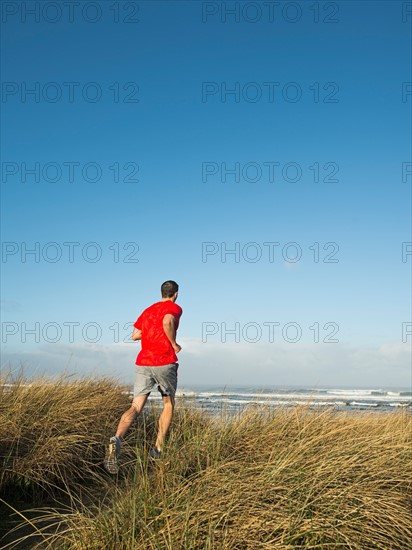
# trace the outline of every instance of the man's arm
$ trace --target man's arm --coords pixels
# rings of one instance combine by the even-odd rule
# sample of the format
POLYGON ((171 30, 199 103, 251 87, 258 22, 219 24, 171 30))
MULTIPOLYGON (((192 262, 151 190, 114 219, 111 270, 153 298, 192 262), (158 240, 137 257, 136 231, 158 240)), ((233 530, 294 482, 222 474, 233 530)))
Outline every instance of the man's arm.
POLYGON ((142 333, 140 329, 134 328, 134 330, 132 336, 132 340, 136 341, 141 339, 142 333))
POLYGON ((174 316, 170 314, 166 314, 163 319, 163 327, 164 331, 172 346, 176 354, 181 351, 181 347, 176 341, 176 337, 175 320, 174 316))

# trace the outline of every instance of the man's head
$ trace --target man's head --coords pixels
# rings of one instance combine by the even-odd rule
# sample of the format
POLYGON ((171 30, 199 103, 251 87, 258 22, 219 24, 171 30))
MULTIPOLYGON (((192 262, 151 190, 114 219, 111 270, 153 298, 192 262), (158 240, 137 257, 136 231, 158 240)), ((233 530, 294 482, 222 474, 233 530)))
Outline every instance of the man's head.
POLYGON ((178 289, 179 289, 178 285, 175 281, 169 280, 164 282, 161 286, 161 291, 162 299, 167 299, 175 301, 177 297, 178 289))

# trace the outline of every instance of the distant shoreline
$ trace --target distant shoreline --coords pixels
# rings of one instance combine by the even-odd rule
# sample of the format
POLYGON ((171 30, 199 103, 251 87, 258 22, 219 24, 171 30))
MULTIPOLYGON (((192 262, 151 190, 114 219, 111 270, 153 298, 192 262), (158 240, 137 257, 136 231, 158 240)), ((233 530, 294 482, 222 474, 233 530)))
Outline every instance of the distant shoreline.
MULTIPOLYGON (((289 408, 297 406, 308 406, 316 410, 327 408, 344 411, 359 411, 366 410, 382 412, 404 409, 412 412, 412 391, 407 388, 370 388, 366 389, 356 388, 328 388, 316 389, 299 386, 295 388, 280 387, 266 388, 261 389, 248 387, 224 388, 219 389, 215 386, 193 386, 189 388, 179 388, 176 395, 177 399, 189 400, 193 405, 201 409, 220 412, 223 407, 228 411, 238 412, 246 407, 257 406, 276 408, 289 408)), ((154 392, 150 398, 160 399, 160 395, 154 392)), ((133 395, 132 387, 130 387, 129 397, 133 395)))
MULTIPOLYGON (((196 408, 207 411, 212 414, 219 413, 224 409, 228 413, 236 413, 248 407, 262 407, 276 409, 288 409, 298 406, 305 406, 315 410, 322 410, 327 408, 338 411, 362 411, 389 412, 397 410, 405 410, 412 413, 412 390, 405 387, 358 388, 354 387, 331 387, 313 388, 301 386, 267 386, 262 388, 249 386, 237 386, 195 385, 178 388, 176 395, 177 400, 184 400, 196 408)), ((125 383, 125 392, 129 398, 133 399, 133 386, 125 383)), ((1 386, 5 392, 14 386, 14 382, 4 382, 1 386)), ((31 387, 30 378, 17 383, 22 387, 31 387)), ((149 399, 157 401, 161 399, 160 394, 154 390, 149 399)), ((54 383, 52 379, 44 379, 44 384, 54 383)))

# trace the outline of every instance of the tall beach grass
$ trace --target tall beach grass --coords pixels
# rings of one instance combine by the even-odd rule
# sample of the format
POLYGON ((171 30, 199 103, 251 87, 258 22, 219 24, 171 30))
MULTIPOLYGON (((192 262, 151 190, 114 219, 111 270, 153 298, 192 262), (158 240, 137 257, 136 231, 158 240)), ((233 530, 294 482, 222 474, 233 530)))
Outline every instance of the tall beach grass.
POLYGON ((119 476, 111 477, 102 468, 104 446, 129 402, 121 386, 110 380, 61 378, 57 380, 38 379, 28 380, 21 377, 8 386, 2 381, 0 412, 0 485, 2 536, 0 548, 53 548, 86 550, 183 549, 293 549, 297 548, 399 550, 412 548, 412 417, 407 411, 342 413, 328 409, 320 411, 304 406, 289 408, 254 407, 232 416, 222 412, 214 418, 179 401, 162 461, 151 463, 147 451, 154 441, 159 408, 152 404, 131 430, 123 445, 119 476))

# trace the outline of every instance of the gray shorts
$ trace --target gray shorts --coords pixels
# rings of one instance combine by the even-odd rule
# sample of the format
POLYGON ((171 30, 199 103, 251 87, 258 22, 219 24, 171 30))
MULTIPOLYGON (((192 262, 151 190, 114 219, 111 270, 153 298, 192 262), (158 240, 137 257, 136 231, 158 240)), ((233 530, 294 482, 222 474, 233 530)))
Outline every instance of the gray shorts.
POLYGON ((178 362, 161 366, 136 366, 134 389, 134 397, 149 394, 153 389, 155 385, 162 396, 175 396, 177 385, 177 378, 178 362))

